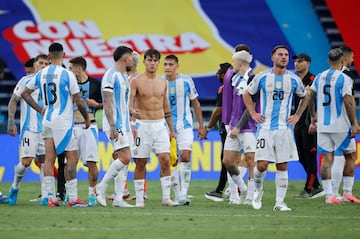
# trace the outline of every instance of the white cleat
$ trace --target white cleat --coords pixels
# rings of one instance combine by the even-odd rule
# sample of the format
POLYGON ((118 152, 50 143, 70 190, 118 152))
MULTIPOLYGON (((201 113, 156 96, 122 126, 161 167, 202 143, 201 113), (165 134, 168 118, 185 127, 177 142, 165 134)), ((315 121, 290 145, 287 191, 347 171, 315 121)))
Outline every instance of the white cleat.
POLYGON ((178 205, 180 204, 176 203, 170 199, 166 199, 168 200, 163 200, 162 202, 162 206, 171 206, 169 207, 176 206, 180 206, 178 205))
POLYGON ((277 203, 273 208, 274 211, 292 211, 292 209, 287 206, 286 203, 282 202, 283 203, 277 203))
POLYGON ((254 209, 259 210, 257 209, 261 209, 262 205, 262 198, 264 191, 263 189, 261 192, 259 192, 255 191, 254 196, 254 200, 252 201, 252 205, 254 209))
POLYGON ((114 200, 112 206, 113 207, 119 207, 128 208, 132 208, 136 206, 130 204, 125 201, 121 200, 121 201, 114 200))
POLYGON ((106 202, 105 192, 101 190, 97 187, 96 188, 96 199, 98 203, 102 206, 106 207, 107 203, 106 202))
POLYGON ((232 199, 230 197, 229 204, 234 205, 241 205, 241 201, 240 198, 236 198, 232 199))

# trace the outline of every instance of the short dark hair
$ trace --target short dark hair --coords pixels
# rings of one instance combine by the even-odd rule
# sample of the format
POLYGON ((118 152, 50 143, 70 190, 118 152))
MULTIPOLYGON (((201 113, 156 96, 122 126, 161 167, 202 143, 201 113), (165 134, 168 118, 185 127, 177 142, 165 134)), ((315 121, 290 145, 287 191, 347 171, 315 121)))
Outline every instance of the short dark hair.
POLYGON ((227 62, 219 64, 219 68, 217 72, 215 73, 218 74, 225 74, 227 70, 231 67, 233 66, 229 63, 227 62))
POLYGON ((121 59, 123 55, 129 53, 130 55, 133 51, 132 49, 126 46, 120 46, 116 48, 113 54, 113 58, 116 63, 119 59, 121 59))
POLYGON ((35 62, 36 62, 40 60, 41 59, 46 59, 49 57, 45 54, 41 54, 37 55, 34 59, 33 57, 34 61, 35 62))
POLYGON ((76 57, 69 60, 69 61, 71 64, 79 66, 85 71, 87 66, 87 62, 86 61, 83 57, 79 56, 80 57, 76 57))
POLYGON ((278 45, 274 47, 271 54, 272 55, 277 51, 275 50, 282 48, 287 50, 288 51, 289 51, 288 47, 285 45, 278 45))
POLYGON ((352 48, 348 47, 350 46, 344 45, 342 46, 340 46, 340 48, 343 52, 344 54, 348 54, 353 52, 352 48))
POLYGON ((235 48, 235 52, 238 52, 244 50, 250 53, 250 47, 248 45, 244 44, 238 44, 235 48))
POLYGON ((63 47, 60 43, 54 42, 56 43, 52 43, 49 47, 48 51, 50 52, 48 53, 63 52, 63 47))
POLYGON ((25 67, 33 67, 33 66, 35 59, 36 58, 31 58, 27 60, 24 64, 25 67))
POLYGON ((149 56, 150 57, 154 57, 158 59, 159 61, 161 57, 161 53, 157 50, 152 48, 150 49, 148 49, 144 54, 144 59, 149 56))
POLYGON ((174 60, 177 64, 179 62, 178 57, 176 55, 172 54, 170 55, 168 55, 163 59, 167 60, 165 59, 174 60))

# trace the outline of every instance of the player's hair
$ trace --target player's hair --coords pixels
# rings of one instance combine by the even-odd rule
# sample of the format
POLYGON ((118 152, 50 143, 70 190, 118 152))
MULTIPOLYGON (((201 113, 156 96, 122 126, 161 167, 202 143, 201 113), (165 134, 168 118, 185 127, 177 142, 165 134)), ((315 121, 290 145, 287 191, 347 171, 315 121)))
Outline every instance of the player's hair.
POLYGON ((86 61, 83 57, 79 56, 80 57, 76 57, 69 60, 70 63, 74 65, 79 66, 85 71, 87 66, 87 62, 86 61))
POLYGON ((249 54, 250 52, 250 47, 248 45, 244 44, 238 44, 235 48, 235 52, 238 52, 244 50, 248 52, 249 54))
POLYGON ((286 49, 289 53, 289 50, 287 46, 285 45, 278 45, 274 47, 271 54, 272 55, 279 49, 286 49))
POLYGON ((60 43, 54 42, 56 43, 52 43, 49 47, 48 51, 49 51, 50 58, 58 59, 59 58, 63 57, 63 47, 60 43))
POLYGON ((34 59, 34 62, 36 62, 40 60, 41 59, 46 59, 49 57, 45 54, 41 54, 37 55, 34 59))
POLYGON ((233 66, 229 63, 227 62, 226 62, 224 63, 219 64, 219 68, 217 72, 217 74, 225 74, 227 70, 231 67, 233 66))
POLYGON ((153 57, 159 60, 160 60, 161 56, 161 54, 158 50, 151 48, 152 49, 148 49, 144 54, 144 59, 146 59, 148 57, 153 57))
POLYGON ((330 63, 334 64, 339 63, 339 62, 343 56, 343 51, 339 48, 335 48, 331 50, 328 53, 328 59, 330 63))
POLYGON ((130 48, 126 46, 120 46, 116 48, 113 54, 113 58, 116 63, 119 59, 121 59, 123 55, 128 53, 131 54, 132 54, 133 50, 130 48))
POLYGON ((178 57, 176 55, 172 54, 171 55, 167 55, 164 59, 166 60, 166 59, 170 60, 174 60, 177 64, 179 62, 178 57))

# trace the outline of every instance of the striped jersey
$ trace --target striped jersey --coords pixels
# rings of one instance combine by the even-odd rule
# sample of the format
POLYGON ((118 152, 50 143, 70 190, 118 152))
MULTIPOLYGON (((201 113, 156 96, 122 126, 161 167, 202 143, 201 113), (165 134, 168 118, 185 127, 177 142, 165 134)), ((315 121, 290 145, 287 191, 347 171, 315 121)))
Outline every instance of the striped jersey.
POLYGON ((59 65, 54 64, 46 67, 40 71, 30 80, 26 86, 30 89, 39 89, 45 108, 45 113, 43 119, 43 125, 51 128, 64 129, 68 129, 73 126, 73 104, 72 95, 79 93, 79 89, 76 77, 73 72, 70 71, 59 65))
MULTIPOLYGON (((102 92, 109 92, 113 93, 112 99, 113 105, 112 104, 113 110, 113 117, 115 124, 115 129, 122 129, 126 131, 126 132, 131 131, 130 122, 129 102, 130 96, 130 83, 126 74, 121 73, 114 67, 107 70, 102 79, 101 88, 102 92)), ((103 131, 110 131, 110 126, 104 111, 103 118, 103 131)), ((104 97, 103 100, 104 103, 104 97)))
POLYGON ((196 89, 195 85, 191 77, 187 75, 182 74, 178 74, 176 81, 167 81, 168 85, 167 89, 168 97, 172 115, 172 121, 176 134, 179 129, 188 128, 193 128, 193 122, 192 115, 190 107, 190 100, 194 100, 198 97, 198 93, 196 89))
POLYGON ((291 113, 291 107, 294 94, 298 95, 301 98, 307 94, 300 78, 292 72, 287 70, 284 75, 275 75, 272 69, 270 69, 257 74, 248 86, 248 91, 251 95, 255 95, 259 90, 260 94, 260 112, 265 118, 264 122, 258 124, 258 128, 263 128, 271 130, 282 129, 293 127, 287 121, 287 120, 291 113))
POLYGON ((352 79, 340 71, 335 69, 328 69, 317 75, 311 87, 312 90, 316 92, 317 125, 317 131, 320 132, 334 133, 339 132, 348 132, 351 126, 343 101, 343 97, 346 95, 352 95, 352 79))
MULTIPOLYGON (((32 74, 31 75, 27 75, 21 78, 16 85, 13 94, 19 97, 20 97, 20 132, 22 136, 24 131, 29 131, 33 132, 38 133, 42 131, 42 122, 43 116, 30 106, 26 101, 21 98, 21 94, 25 88, 27 83, 36 75, 32 74)), ((43 103, 40 93, 41 92, 37 89, 31 93, 31 96, 34 100, 36 102, 42 107, 44 106, 43 103)))

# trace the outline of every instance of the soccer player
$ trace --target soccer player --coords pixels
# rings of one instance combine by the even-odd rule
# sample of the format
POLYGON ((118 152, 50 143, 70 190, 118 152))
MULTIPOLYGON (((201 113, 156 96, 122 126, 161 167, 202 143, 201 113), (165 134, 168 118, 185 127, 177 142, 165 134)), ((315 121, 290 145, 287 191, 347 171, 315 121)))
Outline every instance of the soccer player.
POLYGON ((249 52, 242 50, 233 54, 233 70, 235 74, 232 79, 233 91, 233 99, 232 114, 229 126, 229 133, 226 139, 224 149, 224 157, 223 162, 230 176, 235 183, 233 187, 230 183, 230 194, 229 203, 238 205, 243 204, 251 205, 255 189, 253 172, 255 166, 254 157, 256 146, 256 123, 251 119, 242 127, 240 129, 236 127, 246 109, 242 96, 249 82, 254 76, 252 69, 249 65, 253 59, 249 52), (248 167, 249 175, 248 188, 243 179, 243 176, 237 164, 237 159, 241 157, 240 151, 244 153, 244 159, 248 167), (240 189, 240 195, 239 197, 238 188, 240 189))
POLYGON ((89 183, 88 196, 88 205, 92 206, 96 205, 96 199, 95 188, 98 178, 98 169, 96 163, 99 162, 98 157, 98 128, 95 119, 95 113, 97 109, 101 109, 102 107, 101 84, 99 80, 89 77, 86 73, 87 61, 82 57, 77 57, 70 59, 69 64, 70 62, 69 69, 75 74, 80 90, 81 96, 84 101, 84 104, 88 106, 87 109, 91 124, 89 128, 85 129, 84 128, 85 121, 76 105, 74 107, 74 128, 79 141, 79 156, 84 165, 88 167, 88 179, 89 183))
POLYGON ((78 158, 77 154, 78 146, 77 140, 73 130, 73 102, 75 102, 85 120, 85 128, 90 127, 90 120, 85 107, 81 98, 79 89, 75 75, 70 71, 62 67, 64 55, 63 47, 60 43, 54 42, 49 47, 49 57, 51 64, 40 71, 27 83, 26 87, 21 95, 25 101, 33 107, 38 112, 43 114, 42 129, 42 135, 45 141, 45 157, 44 178, 45 196, 42 200, 42 204, 48 204, 49 207, 60 206, 55 194, 55 181, 53 173, 53 167, 56 159, 56 155, 65 152, 67 163, 65 167, 65 185, 67 194, 69 197, 68 206, 73 206, 82 207, 87 205, 78 198, 77 186, 76 169, 78 158), (31 96, 31 93, 37 89, 39 89, 44 103, 44 107, 40 106, 31 96))
MULTIPOLYGON (((300 118, 294 129, 295 139, 299 156, 299 161, 303 167, 307 176, 304 188, 299 194, 293 197, 298 199, 305 198, 315 198, 319 197, 324 196, 324 192, 322 188, 318 179, 317 173, 317 161, 316 138, 316 134, 308 134, 308 127, 310 123, 310 116, 307 108, 300 118)), ((305 53, 300 53, 300 54, 293 56, 295 69, 296 72, 301 79, 307 91, 309 91, 315 77, 316 76, 309 71, 309 67, 311 63, 311 59, 309 55, 305 53)), ((295 95, 294 102, 294 108, 296 109, 299 103, 300 99, 295 95)))
POLYGON ((136 118, 135 125, 137 132, 137 137, 135 137, 136 146, 132 154, 136 164, 134 176, 135 177, 136 207, 144 207, 144 191, 145 167, 153 147, 158 158, 160 165, 160 179, 162 190, 162 205, 167 206, 177 206, 170 198, 171 179, 170 164, 170 138, 175 138, 176 136, 173 128, 169 103, 167 95, 167 82, 156 74, 159 65, 161 54, 155 49, 150 49, 145 52, 143 62, 145 66, 145 72, 132 79, 131 84, 131 88, 130 111, 132 116, 136 118))
POLYGON ((165 77, 167 81, 167 91, 172 117, 172 122, 176 135, 177 148, 180 150, 180 164, 174 165, 174 170, 171 170, 172 185, 175 193, 175 201, 179 203, 179 205, 190 205, 190 200, 188 197, 188 190, 191 178, 191 155, 193 140, 193 123, 192 114, 190 108, 190 101, 199 123, 198 134, 199 139, 205 139, 205 129, 202 115, 201 106, 198 100, 198 94, 194 82, 190 76, 178 73, 179 63, 178 57, 174 55, 169 55, 164 58, 164 67, 165 77), (179 166, 180 168, 180 181, 179 178, 179 166))
MULTIPOLYGON (((311 123, 309 127, 309 132, 313 133, 317 132, 317 138, 318 150, 322 155, 321 174, 323 186, 325 193, 325 203, 332 204, 339 204, 343 202, 337 198, 333 191, 331 176, 331 169, 334 159, 334 155, 344 154, 347 167, 343 170, 354 173, 355 156, 356 148, 355 141, 350 139, 360 132, 360 128, 356 121, 354 102, 352 94, 352 88, 353 84, 352 79, 342 72, 343 51, 339 48, 334 48, 328 52, 328 61, 330 68, 317 75, 311 88, 309 107, 311 118, 311 123)), ((352 189, 354 181, 353 177, 349 177, 349 181, 344 189, 344 199, 352 200, 355 198, 352 194, 352 189)))
MULTIPOLYGON (((42 115, 34 110, 34 109, 21 98, 21 93, 25 90, 26 85, 37 72, 46 67, 49 63, 46 55, 41 54, 34 58, 33 62, 33 66, 35 70, 34 74, 30 74, 25 76, 20 79, 15 87, 13 94, 8 104, 8 134, 14 137, 17 133, 17 128, 14 119, 15 118, 16 106, 20 100, 20 162, 15 167, 15 173, 13 181, 9 191, 8 198, 9 205, 14 205, 16 204, 19 187, 24 176, 33 159, 40 165, 40 181, 42 186, 44 167, 44 161, 45 149, 44 142, 41 136, 42 128, 42 115)), ((38 102, 40 91, 37 90, 32 93, 31 97, 38 102)), ((43 105, 41 98, 38 104, 43 105)))
POLYGON ((258 123, 258 128, 257 149, 255 155, 256 165, 254 171, 255 186, 256 190, 252 203, 253 209, 260 209, 262 206, 263 184, 269 162, 274 162, 276 166, 275 184, 276 188, 276 201, 273 210, 278 211, 291 211, 284 201, 287 192, 288 184, 288 161, 297 160, 298 156, 295 143, 293 129, 306 107, 308 102, 308 98, 304 87, 300 78, 296 75, 286 69, 289 62, 289 52, 287 47, 283 45, 278 45, 273 48, 271 56, 273 67, 256 75, 249 85, 243 96, 244 101, 252 119, 258 123), (295 114, 290 116, 291 108, 291 104, 294 94, 298 95, 302 99, 295 114), (256 112, 254 103, 251 96, 259 92, 260 94, 260 113, 256 112))
POLYGON ((108 185, 112 180, 116 180, 115 196, 112 205, 114 207, 134 207, 123 200, 123 193, 126 181, 127 181, 128 165, 131 158, 131 148, 135 145, 130 122, 129 102, 130 92, 130 84, 127 74, 126 76, 127 69, 133 65, 132 54, 133 50, 125 46, 119 46, 114 50, 113 57, 115 66, 107 70, 103 77, 101 85, 103 100, 103 107, 104 111, 103 120, 103 129, 113 145, 115 150, 113 154, 114 160, 100 182, 96 187, 96 199, 101 206, 107 206, 105 195, 106 190, 108 185))

